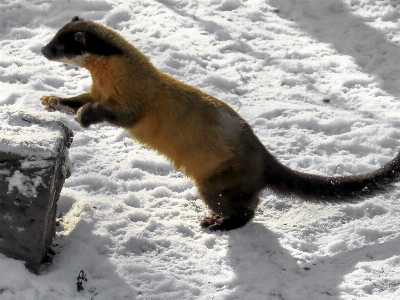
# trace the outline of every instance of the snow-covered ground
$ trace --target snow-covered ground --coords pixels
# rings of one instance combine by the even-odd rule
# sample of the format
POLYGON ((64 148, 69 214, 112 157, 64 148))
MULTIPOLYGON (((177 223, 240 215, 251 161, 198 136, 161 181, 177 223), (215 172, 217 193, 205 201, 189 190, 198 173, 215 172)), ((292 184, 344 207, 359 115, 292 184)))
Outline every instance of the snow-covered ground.
POLYGON ((57 30, 75 15, 104 24, 116 30, 150 57, 158 68, 227 102, 249 122, 266 147, 288 166, 301 171, 330 175, 360 174, 377 169, 395 156, 400 147, 400 0, 144 0, 136 1, 114 0, 0 0, 0 106, 43 114, 63 121, 74 131, 75 137, 69 153, 74 168, 61 193, 58 211, 60 223, 53 247, 56 253, 51 264, 43 268, 39 276, 29 273, 21 262, 0 255, 0 300, 63 299, 273 299, 282 300, 367 299, 400 299, 400 183, 385 193, 351 204, 308 203, 296 198, 285 198, 266 191, 254 221, 240 229, 225 233, 212 233, 199 227, 198 222, 207 212, 194 187, 180 172, 175 172, 165 159, 133 142, 122 130, 103 124, 83 129, 68 115, 44 112, 38 98, 44 94, 71 96, 87 90, 91 83, 87 70, 48 61, 40 53, 41 47, 49 41, 57 30), (77 292, 77 277, 82 269, 87 279, 83 284, 84 291, 77 292))

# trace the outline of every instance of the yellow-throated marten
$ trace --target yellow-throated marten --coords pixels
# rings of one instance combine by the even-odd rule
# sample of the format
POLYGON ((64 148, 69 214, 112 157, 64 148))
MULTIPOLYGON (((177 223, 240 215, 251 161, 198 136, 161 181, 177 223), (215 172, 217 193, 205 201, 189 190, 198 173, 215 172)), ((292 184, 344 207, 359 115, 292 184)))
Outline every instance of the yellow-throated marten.
POLYGON ((50 60, 69 63, 89 69, 93 82, 89 92, 70 98, 61 98, 54 96, 44 96, 40 99, 47 110, 57 110, 76 113, 76 121, 84 127, 101 122, 107 122, 123 128, 135 139, 164 155, 174 164, 175 168, 183 170, 195 183, 202 198, 213 213, 201 221, 201 226, 214 230, 230 230, 244 225, 252 219, 259 202, 258 192, 267 187, 282 194, 295 194, 308 199, 341 199, 374 193, 399 178, 400 166, 400 154, 385 166, 370 174, 345 177, 326 177, 307 174, 292 170, 282 164, 270 154, 255 135, 250 127, 233 109, 223 102, 193 87, 183 83, 161 72, 152 65, 146 56, 115 32, 99 24, 74 17, 71 22, 62 27, 54 37, 42 50, 43 55, 50 60))

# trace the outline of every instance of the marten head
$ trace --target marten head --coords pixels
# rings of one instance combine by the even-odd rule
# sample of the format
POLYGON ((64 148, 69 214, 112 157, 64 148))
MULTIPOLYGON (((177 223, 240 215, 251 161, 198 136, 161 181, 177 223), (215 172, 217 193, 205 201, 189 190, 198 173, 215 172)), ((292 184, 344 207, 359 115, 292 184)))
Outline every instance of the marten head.
POLYGON ((50 60, 68 63, 79 66, 82 66, 82 60, 87 55, 100 55, 104 56, 117 55, 123 52, 114 44, 112 38, 109 34, 110 30, 100 25, 90 21, 86 21, 76 16, 72 20, 61 28, 47 45, 41 49, 43 55, 50 60))

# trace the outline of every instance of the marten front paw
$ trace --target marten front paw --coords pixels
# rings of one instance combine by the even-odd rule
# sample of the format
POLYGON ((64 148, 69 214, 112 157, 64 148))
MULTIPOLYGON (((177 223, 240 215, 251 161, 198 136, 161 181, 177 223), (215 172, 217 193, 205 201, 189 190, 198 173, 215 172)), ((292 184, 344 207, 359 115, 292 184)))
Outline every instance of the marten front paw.
POLYGON ((78 110, 76 114, 75 119, 82 127, 86 128, 93 124, 99 123, 103 121, 104 120, 104 116, 102 115, 101 110, 98 103, 87 103, 78 110))
POLYGON ((61 98, 56 96, 50 95, 48 96, 42 96, 40 99, 42 105, 43 105, 45 110, 53 112, 54 111, 58 111, 69 114, 73 114, 72 115, 76 113, 76 110, 66 105, 61 104, 61 98))

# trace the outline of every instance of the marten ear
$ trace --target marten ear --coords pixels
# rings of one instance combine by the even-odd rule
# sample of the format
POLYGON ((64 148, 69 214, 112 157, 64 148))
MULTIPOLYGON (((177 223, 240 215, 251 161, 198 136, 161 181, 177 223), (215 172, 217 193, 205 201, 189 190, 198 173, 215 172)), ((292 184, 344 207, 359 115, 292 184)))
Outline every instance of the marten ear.
POLYGON ((84 20, 78 17, 79 16, 74 16, 71 21, 72 22, 78 21, 82 21, 84 20))
POLYGON ((82 32, 76 32, 74 35, 74 37, 75 41, 76 41, 85 47, 87 46, 87 43, 85 34, 82 32))

